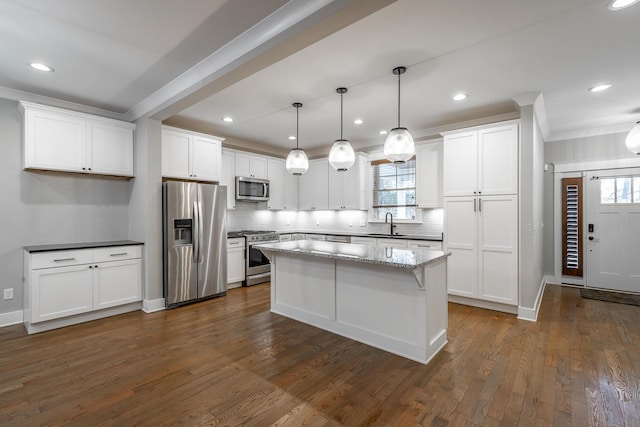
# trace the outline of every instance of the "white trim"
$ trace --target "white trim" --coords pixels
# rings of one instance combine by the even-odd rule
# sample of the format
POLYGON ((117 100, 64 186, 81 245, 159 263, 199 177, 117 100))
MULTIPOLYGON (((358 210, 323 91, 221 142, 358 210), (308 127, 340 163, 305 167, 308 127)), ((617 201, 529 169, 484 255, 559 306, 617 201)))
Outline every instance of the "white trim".
POLYGON ((597 160, 577 162, 558 163, 554 164, 554 174, 573 172, 589 171, 593 170, 610 169, 616 169, 640 167, 640 156, 634 157, 604 160, 597 160))
POLYGON ((141 309, 141 302, 135 302, 118 306, 107 308, 102 310, 94 311, 47 321, 35 323, 24 323, 28 334, 37 333, 68 326, 104 318, 120 314, 136 311, 141 309))
POLYGON ((518 308, 518 314, 517 318, 521 320, 525 320, 529 321, 536 322, 546 286, 546 276, 543 276, 540 285, 539 291, 533 308, 529 308, 520 306, 518 308))
POLYGON ((145 299, 144 301, 143 299, 142 312, 143 310, 146 314, 164 310, 165 310, 165 299, 163 298, 158 298, 160 299, 149 300, 145 299))
POLYGON ((0 327, 3 327, 23 323, 23 310, 11 312, 5 313, 0 313, 0 327))
POLYGON ((494 302, 464 297, 463 296, 448 294, 448 301, 454 303, 492 310, 512 314, 517 314, 519 309, 515 306, 494 302))
POLYGON ((635 124, 636 120, 629 120, 627 123, 623 124, 609 126, 589 129, 585 129, 561 132, 550 134, 548 138, 544 138, 546 142, 555 141, 559 141, 582 138, 622 133, 627 133, 635 124))
POLYGON ((479 130, 493 127, 498 126, 505 126, 513 124, 521 124, 521 118, 516 118, 514 119, 497 122, 488 123, 476 126, 458 129, 440 133, 443 137, 452 134, 457 134, 461 132, 465 132, 479 130))

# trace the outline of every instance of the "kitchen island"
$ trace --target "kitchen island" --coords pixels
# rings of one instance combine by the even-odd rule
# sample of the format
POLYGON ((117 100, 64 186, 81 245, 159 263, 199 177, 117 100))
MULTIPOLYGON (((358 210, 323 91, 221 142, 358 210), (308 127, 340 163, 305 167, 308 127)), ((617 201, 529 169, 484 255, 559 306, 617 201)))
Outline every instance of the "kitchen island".
POLYGON ((255 246, 271 260, 271 311, 425 364, 429 362, 447 342, 447 300, 446 259, 450 254, 428 249, 403 249, 343 243, 301 240, 255 246))

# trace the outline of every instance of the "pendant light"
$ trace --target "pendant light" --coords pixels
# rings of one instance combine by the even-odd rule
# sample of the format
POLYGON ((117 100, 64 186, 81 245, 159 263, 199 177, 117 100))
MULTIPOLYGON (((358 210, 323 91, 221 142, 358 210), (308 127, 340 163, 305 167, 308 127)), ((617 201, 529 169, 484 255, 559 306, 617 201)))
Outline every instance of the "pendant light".
POLYGON ((639 120, 629 132, 626 138, 625 143, 628 150, 635 154, 640 155, 640 122, 639 120))
POLYGON ((410 159, 415 153, 415 146, 413 138, 406 127, 400 127, 400 76, 406 72, 406 67, 400 67, 393 68, 393 74, 398 76, 398 126, 390 131, 386 138, 384 146, 384 154, 387 159, 395 163, 402 163, 410 159))
POLYGON ((301 175, 307 171, 309 167, 309 161, 305 152, 298 147, 299 137, 299 110, 304 104, 297 102, 291 105, 296 108, 296 148, 291 150, 286 159, 286 170, 293 175, 301 175))
POLYGON ((343 94, 347 92, 347 88, 342 87, 335 90, 340 94, 341 103, 340 116, 340 138, 334 142, 329 154, 329 162, 331 166, 339 172, 347 171, 355 162, 355 153, 349 141, 343 138, 343 94))

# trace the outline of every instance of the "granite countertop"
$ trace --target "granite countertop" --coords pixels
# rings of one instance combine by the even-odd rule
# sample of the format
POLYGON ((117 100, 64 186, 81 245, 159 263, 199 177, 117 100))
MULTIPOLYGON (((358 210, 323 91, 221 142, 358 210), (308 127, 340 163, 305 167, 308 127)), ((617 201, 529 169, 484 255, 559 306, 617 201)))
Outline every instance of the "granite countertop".
POLYGON ((43 245, 25 246, 24 250, 30 253, 65 250, 88 249, 107 247, 122 246, 142 245, 145 243, 141 242, 128 240, 118 240, 114 241, 90 242, 76 243, 54 244, 43 245))
POLYGON ((444 240, 442 234, 438 235, 412 235, 408 234, 402 235, 394 235, 379 233, 353 233, 326 231, 303 231, 283 231, 278 234, 294 234, 298 233, 305 234, 331 235, 340 236, 363 237, 380 238, 386 238, 406 240, 415 240, 438 241, 444 240))
POLYGON ((261 250, 285 253, 294 253, 343 260, 352 260, 358 262, 390 266, 409 269, 414 269, 442 259, 451 254, 440 251, 421 248, 413 249, 388 248, 356 244, 304 240, 255 245, 254 247, 261 250))

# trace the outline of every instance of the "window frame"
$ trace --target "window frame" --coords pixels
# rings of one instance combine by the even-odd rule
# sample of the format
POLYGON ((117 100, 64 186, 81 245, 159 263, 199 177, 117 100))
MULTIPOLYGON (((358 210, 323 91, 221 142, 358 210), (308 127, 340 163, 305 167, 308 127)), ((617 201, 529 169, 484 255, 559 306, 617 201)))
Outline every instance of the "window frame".
MULTIPOLYGON (((369 155, 368 167, 368 221, 370 223, 384 223, 385 221, 376 217, 374 211, 373 205, 374 197, 374 188, 375 184, 374 179, 374 167, 373 163, 383 160, 386 160, 382 152, 369 155)), ((393 223, 404 224, 422 224, 422 209, 416 206, 415 211, 415 219, 403 219, 393 218, 393 223)), ((416 198, 417 196, 417 171, 416 173, 416 198)), ((418 166, 416 158, 416 172, 418 166)))
POLYGON ((600 206, 610 206, 621 205, 634 206, 640 204, 640 199, 635 200, 635 193, 639 190, 635 188, 634 182, 640 183, 640 174, 629 174, 627 175, 604 176, 597 178, 600 180, 599 184, 600 196, 598 202, 600 206), (630 181, 629 197, 631 198, 631 202, 618 202, 618 179, 628 178, 630 181), (609 203, 603 202, 602 194, 603 182, 606 180, 613 180, 614 189, 613 194, 613 201, 609 203))

